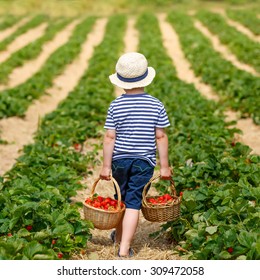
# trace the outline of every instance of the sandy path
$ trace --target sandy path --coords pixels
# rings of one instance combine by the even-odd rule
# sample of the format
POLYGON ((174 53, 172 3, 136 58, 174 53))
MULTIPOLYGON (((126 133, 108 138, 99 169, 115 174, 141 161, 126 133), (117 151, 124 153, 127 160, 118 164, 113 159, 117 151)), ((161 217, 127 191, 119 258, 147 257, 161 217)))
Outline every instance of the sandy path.
POLYGON ((37 73, 52 53, 56 51, 60 47, 66 43, 67 43, 75 27, 81 20, 75 20, 67 26, 55 36, 53 40, 50 41, 43 45, 41 54, 33 60, 28 61, 20 67, 16 68, 10 73, 9 77, 9 81, 7 85, 0 85, 0 90, 2 90, 15 87, 25 82, 36 73, 37 73))
MULTIPOLYGON (((174 64, 176 68, 177 74, 179 79, 183 80, 189 83, 193 83, 198 91, 204 96, 209 99, 218 100, 218 98, 216 94, 210 86, 202 83, 198 77, 196 77, 188 60, 186 59, 181 47, 181 45, 177 34, 174 30, 172 26, 166 21, 166 15, 163 14, 158 16, 164 44, 166 49, 174 64)), ((227 117, 226 121, 235 120, 237 121, 236 127, 240 129, 243 134, 241 135, 236 134, 236 141, 239 141, 247 145, 252 149, 252 153, 260 154, 260 127, 254 124, 251 118, 243 119, 239 119, 233 111, 230 110, 226 112, 227 117)))
POLYGON ((226 20, 229 25, 235 28, 240 32, 244 34, 250 39, 255 42, 260 43, 260 36, 255 35, 252 31, 247 28, 243 25, 236 21, 232 20, 227 17, 225 17, 226 20))
POLYGON ((19 28, 27 23, 31 19, 29 16, 28 18, 24 18, 14 25, 0 32, 0 41, 2 41, 11 35, 19 28))
MULTIPOLYGON (((160 260, 173 259, 179 259, 179 256, 173 253, 174 244, 169 241, 165 236, 161 236, 160 238, 156 239, 149 238, 149 234, 154 232, 160 229, 160 223, 152 223, 145 220, 140 213, 139 225, 132 246, 135 253, 134 259, 160 260)), ((118 245, 113 245, 109 237, 111 230, 98 230, 96 229, 92 231, 93 236, 92 240, 88 242, 88 247, 85 254, 75 256, 75 259, 101 259, 106 260, 117 259, 118 245)), ((124 38, 124 45, 125 43, 124 53, 128 52, 137 51, 139 41, 138 38, 139 36, 137 31, 134 27, 135 21, 134 19, 129 19, 126 32, 124 38)), ((91 188, 95 179, 99 177, 101 165, 98 165, 93 170, 93 174, 85 179, 83 183, 86 187, 86 189, 78 193, 74 200, 83 202, 86 197, 90 194, 91 188)), ((103 196, 113 196, 113 188, 110 182, 104 181, 99 181, 96 190, 98 192, 103 196)), ((84 150, 92 150, 94 145, 101 145, 102 140, 95 139, 93 140, 88 140, 85 144, 84 150)), ((116 87, 115 88, 115 95, 117 96, 123 92, 116 87)), ((99 149, 99 160, 102 156, 102 151, 99 149)), ((84 216, 83 211, 81 211, 82 218, 84 216)))
POLYGON ((25 33, 16 38, 11 44, 9 44, 6 50, 2 52, 0 52, 0 63, 2 63, 8 59, 12 54, 22 48, 41 37, 44 33, 46 29, 47 25, 47 23, 42 23, 42 24, 34 28, 29 30, 25 33))
POLYGON ((182 50, 178 35, 172 27, 166 20, 166 15, 161 13, 158 17, 164 45, 176 68, 178 78, 188 83, 193 83, 196 89, 203 94, 206 98, 218 101, 219 99, 210 86, 205 84, 201 82, 200 78, 196 77, 191 67, 190 63, 186 59, 184 54, 182 50))
MULTIPOLYGON (((124 53, 131 52, 136 52, 138 47, 139 40, 138 39, 138 33, 136 29, 134 28, 135 22, 136 21, 132 18, 130 18, 127 23, 127 27, 125 36, 124 37, 124 43, 125 47, 124 49, 124 53)), ((124 91, 122 89, 115 86, 115 94, 116 96, 120 96, 124 91)))
MULTIPOLYGON (((94 47, 100 43, 103 37, 106 23, 106 19, 99 19, 97 22, 92 32, 88 36, 82 47, 81 53, 79 55, 73 62, 73 63, 67 66, 64 72, 53 81, 53 87, 46 91, 51 95, 45 95, 31 105, 26 113, 25 118, 11 117, 0 121, 1 138, 6 140, 11 143, 7 145, 0 145, 0 175, 2 175, 11 168, 17 158, 20 154, 23 146, 33 142, 33 136, 37 129, 39 117, 40 118, 54 110, 62 100, 66 98, 68 94, 77 84, 88 66, 88 62, 93 53, 94 47)), ((76 24, 74 23, 70 30, 76 24)))
POLYGON ((226 60, 231 62, 234 66, 241 70, 246 71, 255 76, 260 76, 260 74, 252 67, 239 61, 235 55, 231 53, 229 49, 224 45, 221 43, 218 37, 210 32, 207 27, 197 20, 195 20, 194 26, 206 37, 211 41, 213 48, 223 56, 226 60))
POLYGON ((254 33, 245 26, 238 22, 234 20, 229 18, 224 9, 219 8, 217 9, 213 9, 213 13, 214 12, 218 13, 223 16, 228 24, 233 27, 237 29, 237 30, 245 35, 250 39, 256 42, 260 43, 260 36, 255 35, 254 33))

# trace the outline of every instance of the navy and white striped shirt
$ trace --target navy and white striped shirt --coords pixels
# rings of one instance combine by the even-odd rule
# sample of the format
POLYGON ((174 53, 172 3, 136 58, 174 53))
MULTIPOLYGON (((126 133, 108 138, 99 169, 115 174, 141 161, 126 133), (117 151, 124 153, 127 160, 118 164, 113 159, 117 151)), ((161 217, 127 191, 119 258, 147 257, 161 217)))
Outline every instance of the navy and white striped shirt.
POLYGON ((138 157, 149 161, 152 166, 156 166, 156 146, 155 127, 164 128, 170 125, 164 106, 158 99, 146 93, 139 94, 124 94, 115 99, 109 106, 106 122, 104 128, 109 129, 116 130, 116 138, 113 155, 113 160, 121 158, 138 157))

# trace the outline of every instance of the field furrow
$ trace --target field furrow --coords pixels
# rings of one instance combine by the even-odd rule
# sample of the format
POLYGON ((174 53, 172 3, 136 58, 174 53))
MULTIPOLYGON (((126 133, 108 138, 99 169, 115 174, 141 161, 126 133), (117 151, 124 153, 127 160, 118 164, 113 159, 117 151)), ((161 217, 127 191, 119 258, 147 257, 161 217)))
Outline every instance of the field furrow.
MULTIPOLYGON (((11 239, 0 241, 2 250, 7 258, 19 258, 23 256, 29 259, 58 259, 57 255, 61 250, 65 258, 69 257, 81 248, 85 248, 91 226, 88 222, 80 219, 78 210, 68 202, 70 197, 76 194, 76 190, 83 187, 79 184, 79 179, 89 172, 85 169, 93 163, 95 152, 88 152, 85 156, 70 146, 75 142, 84 141, 87 130, 93 137, 93 132, 98 131, 99 123, 92 114, 93 110, 104 111, 102 100, 112 100, 113 87, 107 84, 107 76, 110 72, 110 68, 104 68, 100 62, 104 62, 106 66, 111 65, 112 71, 112 62, 118 55, 122 44, 121 41, 125 24, 125 16, 114 16, 108 22, 104 39, 96 49, 89 63, 89 68, 85 73, 74 91, 70 93, 67 99, 58 106, 57 110, 44 118, 36 135, 35 144, 24 147, 24 155, 18 159, 17 164, 8 173, 0 196, 4 200, 0 207, 2 214, 9 206, 10 199, 17 204, 18 208, 10 210, 9 214, 2 221, 0 228, 1 232, 7 227, 12 230, 15 241, 11 239), (26 224, 33 223, 34 233, 28 239, 21 238, 19 230, 26 219, 26 224), (45 235, 45 240, 40 247, 41 254, 30 255, 28 249, 34 247, 37 242, 37 233, 45 235), (19 184, 33 184, 29 195, 24 202, 23 194, 19 191, 19 184), (104 86, 98 91, 93 91, 93 86, 98 84, 103 81, 104 86), (85 107, 85 118, 82 112, 78 114, 75 105, 79 109, 85 107), (11 221, 14 213, 18 214, 15 224, 11 221), (54 248, 51 244, 53 239, 58 240, 54 248), (10 248, 15 248, 16 252, 12 255, 10 248), (91 104, 89 97, 95 97, 91 104), (78 128, 81 123, 84 132, 78 128), (10 191, 17 194, 10 197, 10 191), (35 178, 35 169, 39 170, 35 178), (23 242, 20 248, 16 247, 23 242), (50 206, 49 199, 53 201, 50 206), (67 119, 72 119, 67 124, 67 119), (92 132, 88 131, 92 126, 92 132), (41 203, 35 202, 40 199, 41 203), (48 182, 44 180, 48 177, 48 182), (84 88, 87 83, 88 87, 84 88), (64 137, 60 137, 65 133, 64 137)), ((104 119, 105 112, 99 117, 104 119)))
POLYGON ((48 21, 48 17, 49 16, 41 14, 43 15, 37 15, 21 26, 13 33, 11 35, 0 42, 0 51, 4 51, 17 37, 23 34, 47 21, 48 21))
POLYGON ((259 57, 260 45, 256 42, 251 41, 248 37, 243 34, 239 32, 233 27, 229 26, 225 21, 224 17, 218 14, 205 11, 199 11, 196 16, 203 24, 209 28, 211 32, 218 36, 218 37, 223 44, 228 46, 231 52, 235 54, 239 60, 254 67, 258 74, 260 73, 260 64, 259 60, 254 58, 259 57))
POLYGON ((83 43, 81 50, 78 56, 70 65, 69 64, 61 75, 54 79, 52 87, 45 91, 49 94, 42 97, 29 107, 23 118, 13 117, 1 120, 0 121, 1 137, 9 144, 0 145, 0 156, 2 159, 0 163, 0 175, 4 175, 15 163, 16 159, 20 156, 24 146, 33 143, 33 137, 37 130, 40 120, 47 114, 54 110, 61 101, 65 99, 70 91, 72 91, 87 68, 89 59, 92 55, 94 47, 99 44, 103 36, 105 20, 99 20, 94 27, 93 31, 89 34, 85 43, 83 43))
MULTIPOLYGON (((187 59, 186 59, 181 46, 178 35, 170 24, 166 20, 166 13, 159 16, 160 23, 160 27, 164 44, 169 56, 173 61, 176 68, 178 78, 188 83, 193 84, 198 91, 204 96, 209 99, 219 102, 219 97, 209 85, 201 82, 201 77, 196 77, 191 65, 187 59)), ((260 154, 260 149, 259 151, 260 143, 260 127, 253 123, 252 119, 240 119, 236 117, 236 113, 231 111, 227 111, 224 113, 230 117, 226 121, 236 121, 235 127, 242 131, 242 135, 236 135, 236 141, 239 141, 247 145, 252 149, 252 153, 260 154)))
MULTIPOLYGON (((3 63, 1 63, 0 72, 0 83, 8 84, 8 77, 13 70, 14 69, 23 65, 26 60, 31 60, 36 57, 40 54, 43 48, 45 43, 52 40, 56 33, 57 33, 69 23, 72 19, 60 19, 55 20, 50 20, 46 29, 45 33, 38 39, 33 41, 28 45, 20 49, 16 52, 12 54, 10 58, 3 63)), ((2 90, 5 88, 0 86, 0 90, 2 90)), ((20 37, 18 44, 21 39, 20 37)))
MULTIPOLYGON (((244 251, 250 259, 258 257, 258 251, 249 246, 241 246, 241 238, 246 235, 256 242, 259 225, 259 218, 254 226, 250 221, 254 220, 257 209, 251 209, 251 204, 247 201, 257 199, 258 195, 254 193, 259 181, 259 157, 249 155, 250 149, 240 143, 232 144, 233 135, 235 131, 228 128, 225 122, 223 113, 217 104, 202 97, 192 84, 185 84, 177 78, 176 71, 171 64, 171 60, 166 54, 162 45, 160 31, 155 18, 151 14, 141 17, 138 26, 141 36, 140 51, 147 55, 150 62, 157 70, 158 75, 154 84, 149 87, 149 91, 164 102, 172 125, 168 128, 170 148, 170 161, 173 168, 175 185, 178 191, 184 191, 182 205, 182 219, 177 222, 169 222, 163 226, 162 232, 167 230, 175 241, 180 240, 180 247, 175 248, 191 259, 229 259, 239 257, 244 251), (232 256, 226 251, 229 246, 229 234, 233 235, 233 246, 237 249, 232 256), (197 217, 206 218, 207 224, 197 217), (182 231, 185 237, 185 242, 181 233, 182 231), (233 212, 234 207, 238 212, 233 212), (212 246, 217 249, 211 250, 212 246)), ((162 192, 165 186, 161 186, 162 192)))
POLYGON ((222 102, 236 111, 240 111, 245 116, 251 116, 256 124, 259 124, 259 118, 258 101, 260 97, 259 94, 259 85, 260 79, 238 69, 228 61, 224 59, 215 51, 213 42, 203 33, 196 28, 197 24, 195 20, 195 26, 192 18, 182 13, 170 13, 169 20, 177 31, 179 35, 184 53, 187 58, 190 62, 196 76, 200 77, 204 83, 211 85, 214 90, 219 96, 222 102))
POLYGON ((13 34, 21 27, 27 23, 28 23, 31 18, 29 17, 25 17, 27 18, 24 18, 19 21, 13 25, 9 26, 11 27, 6 28, 3 30, 1 30, 0 35, 0 41, 4 41, 5 39, 9 37, 13 34))
MULTIPOLYGON (((72 61, 78 53, 80 47, 78 37, 82 40, 85 38, 79 35, 86 33, 90 27, 93 20, 91 18, 86 21, 80 22, 80 20, 76 20, 70 24, 51 41, 47 45, 39 57, 37 57, 36 61, 31 61, 24 65, 21 69, 27 68, 27 71, 19 70, 20 78, 24 80, 29 78, 26 82, 13 88, 5 90, 0 93, 0 118, 15 116, 22 116, 34 99, 38 99, 41 95, 45 94, 46 89, 52 85, 52 80, 63 71, 64 67, 72 61), (39 71, 30 78, 32 72, 33 74, 36 68, 39 71), (42 67, 39 70, 37 67, 42 67)), ((15 82, 19 81, 17 75, 15 82)))
POLYGON ((2 63, 5 61, 15 52, 27 45, 41 37, 44 33, 48 24, 44 23, 34 28, 29 30, 25 33, 18 37, 10 44, 6 47, 6 50, 1 52, 0 55, 0 63, 2 63))
POLYGON ((226 12, 228 17, 229 17, 234 20, 239 22, 244 26, 247 28, 257 36, 258 39, 260 35, 260 21, 255 12, 250 11, 246 10, 242 10, 236 11, 229 8, 226 12))
POLYGON ((11 14, 7 15, 2 15, 0 18, 0 28, 1 32, 4 30, 9 28, 16 24, 18 24, 18 22, 24 17, 22 16, 17 16, 17 15, 15 16, 11 14))

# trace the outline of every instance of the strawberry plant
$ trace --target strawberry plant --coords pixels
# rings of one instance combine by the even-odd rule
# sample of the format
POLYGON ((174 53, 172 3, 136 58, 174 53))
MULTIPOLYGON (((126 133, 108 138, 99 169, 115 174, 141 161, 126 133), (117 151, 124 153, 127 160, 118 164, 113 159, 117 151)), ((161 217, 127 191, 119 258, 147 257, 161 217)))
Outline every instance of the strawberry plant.
POLYGON ((42 68, 33 76, 29 80, 22 84, 17 86, 17 87, 5 90, 0 94, 0 118, 14 116, 22 116, 26 110, 33 100, 38 98, 45 93, 45 92, 52 84, 52 80, 55 76, 59 75, 66 65, 72 62, 79 52, 81 45, 85 40, 88 33, 91 29, 94 23, 95 19, 94 17, 89 17, 77 25, 68 43, 62 46, 51 55, 46 62, 42 68))
POLYGON ((65 18, 67 19, 53 19, 48 22, 48 26, 43 36, 14 53, 12 56, 1 64, 0 73, 0 83, 8 82, 7 81, 8 76, 14 68, 23 65, 24 61, 32 59, 39 55, 42 50, 42 47, 45 42, 48 41, 52 40, 56 33, 66 26, 72 19, 71 19, 65 18))
POLYGON ((171 12, 168 17, 169 20, 178 33, 182 46, 184 52, 187 58, 190 62, 196 75, 200 77, 206 83, 211 85, 215 90, 224 104, 242 112, 242 115, 246 116, 251 115, 255 123, 260 124, 260 117, 258 108, 260 85, 260 79, 244 71, 239 70, 229 62, 223 59, 220 54, 214 51, 209 40, 205 37, 194 27, 192 19, 186 14, 178 12, 171 12), (247 91, 249 87, 251 91, 247 91))
POLYGON ((42 23, 48 20, 49 17, 47 15, 43 14, 39 14, 39 15, 34 16, 30 21, 19 28, 11 35, 4 40, 0 42, 0 51, 1 51, 5 50, 8 45, 17 37, 26 32, 30 29, 36 27, 42 23))
POLYGON ((245 10, 234 10, 229 8, 229 9, 226 10, 228 17, 229 17, 234 20, 239 22, 243 25, 250 29, 255 35, 260 35, 260 31, 259 27, 260 23, 260 19, 256 17, 258 16, 257 15, 255 11, 245 10))
POLYGON ((1 15, 0 30, 3 30, 12 26, 17 23, 17 22, 23 18, 23 16, 19 16, 10 14, 2 16, 1 15))
POLYGON ((228 45, 231 51, 244 63, 252 65, 256 70, 256 71, 260 72, 260 63, 258 59, 254 59, 259 56, 259 44, 251 40, 245 35, 236 30, 235 28, 230 26, 225 22, 224 18, 220 15, 207 11, 200 10, 197 14, 198 19, 202 21, 211 31, 219 36, 220 41, 224 44, 228 45))
MULTIPOLYGON (((83 187, 78 181, 89 172, 87 168, 95 163, 95 151, 82 154, 73 147, 73 143, 80 143, 85 139, 89 126, 77 132, 78 128, 90 123, 93 131, 98 129, 99 117, 88 113, 83 117, 83 107, 87 113, 89 100, 85 97, 95 94, 86 91, 86 84, 93 87, 99 83, 107 84, 106 79, 110 70, 103 65, 95 62, 105 60, 107 64, 112 58, 107 55, 108 51, 112 56, 117 56, 122 45, 122 37, 126 19, 122 16, 115 16, 110 19, 107 26, 106 35, 101 45, 96 49, 86 74, 75 91, 70 96, 69 101, 62 102, 56 112, 49 115, 43 120, 35 138, 35 144, 25 146, 23 155, 18 159, 16 164, 5 176, 5 181, 0 177, 0 259, 68 259, 79 250, 86 247, 87 241, 91 235, 90 231, 93 227, 92 223, 81 219, 78 209, 82 204, 71 203, 71 197, 75 195, 77 190, 83 187), (78 114, 72 109, 75 104, 82 108, 82 112, 78 114), (97 77, 101 78, 92 83, 90 77, 97 77), (103 73, 101 70, 107 69, 108 73, 103 73), (70 115, 72 121, 66 122, 70 115), (59 129, 55 130, 58 123, 59 129)), ((112 100, 113 88, 110 84, 96 94, 108 94, 104 100, 112 100)), ((103 106, 101 102, 95 103, 91 106, 103 106)), ((101 100, 102 96, 96 98, 101 100)))
POLYGON ((157 76, 153 84, 149 88, 149 93, 155 95, 164 103, 172 125, 167 129, 169 137, 169 155, 170 163, 173 168, 175 186, 178 192, 182 191, 181 218, 177 221, 169 222, 162 225, 161 231, 169 234, 180 246, 180 254, 185 254, 188 259, 259 259, 260 255, 259 241, 259 206, 260 156, 250 155, 250 148, 239 143, 232 145, 234 130, 228 128, 224 121, 222 109, 217 103, 204 99, 191 84, 187 84, 179 80, 176 76, 176 72, 162 45, 162 40, 157 20, 152 14, 145 14, 138 18, 138 29, 142 35, 140 39, 140 51, 146 55, 150 64, 157 70, 157 76), (228 251, 229 247, 233 248, 232 254, 228 251))

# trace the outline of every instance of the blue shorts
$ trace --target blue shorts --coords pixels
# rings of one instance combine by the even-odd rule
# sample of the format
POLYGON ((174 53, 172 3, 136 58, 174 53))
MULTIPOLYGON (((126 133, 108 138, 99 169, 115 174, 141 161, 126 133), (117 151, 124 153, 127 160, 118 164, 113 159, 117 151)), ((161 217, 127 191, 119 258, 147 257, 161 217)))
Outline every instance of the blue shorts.
MULTIPOLYGON (((123 158, 121 159, 117 159, 112 162, 112 175, 117 182, 120 188, 122 200, 125 204, 127 209, 128 208, 139 210, 141 209, 142 194, 144 187, 149 181, 153 177, 154 167, 147 161, 142 159, 130 158, 123 158)), ((117 198, 116 194, 115 196, 116 200, 117 198)))

